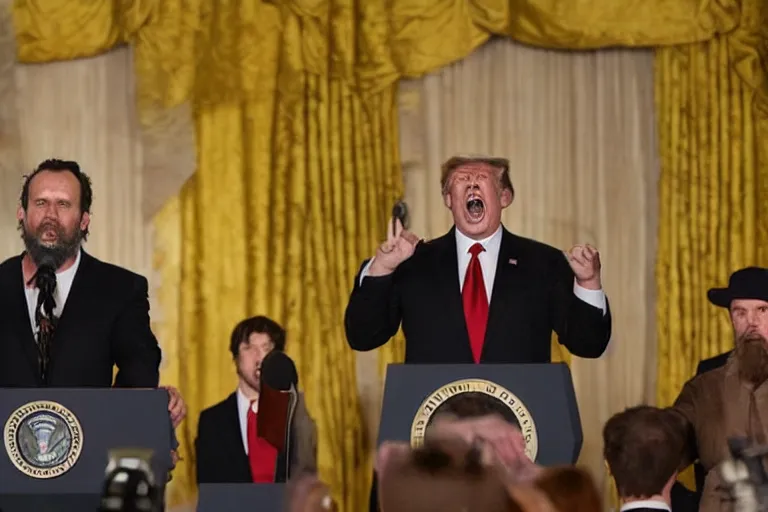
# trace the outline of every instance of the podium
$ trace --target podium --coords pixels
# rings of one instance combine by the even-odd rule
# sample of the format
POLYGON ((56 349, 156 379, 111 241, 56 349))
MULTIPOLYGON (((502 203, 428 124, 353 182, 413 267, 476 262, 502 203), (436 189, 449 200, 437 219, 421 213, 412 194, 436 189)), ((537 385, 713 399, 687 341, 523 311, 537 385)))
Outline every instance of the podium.
POLYGON ((197 512, 242 512, 246 511, 261 512, 282 512, 285 489, 285 484, 272 483, 260 484, 243 483, 229 484, 218 484, 200 484, 198 497, 197 512))
POLYGON ((77 512, 98 510, 110 450, 122 448, 141 448, 154 450, 152 467, 158 486, 164 487, 171 464, 172 427, 167 409, 169 395, 163 390, 34 388, 30 389, 0 388, 0 427, 3 433, 3 446, 0 450, 0 512, 34 511, 77 512))
POLYGON ((526 441, 526 453, 537 463, 545 466, 576 463, 583 441, 580 419, 570 371, 565 363, 546 364, 423 365, 415 364, 390 364, 387 369, 378 441, 379 446, 384 441, 410 441, 413 446, 422 443, 425 430, 437 414, 451 409, 451 402, 461 397, 472 400, 478 398, 521 429, 526 441))

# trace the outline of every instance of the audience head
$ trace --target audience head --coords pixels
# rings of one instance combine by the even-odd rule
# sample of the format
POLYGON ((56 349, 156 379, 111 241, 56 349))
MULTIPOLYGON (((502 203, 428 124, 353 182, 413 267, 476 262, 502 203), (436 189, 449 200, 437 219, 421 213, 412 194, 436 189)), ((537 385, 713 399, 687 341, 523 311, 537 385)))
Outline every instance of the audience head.
POLYGON ((51 159, 39 164, 31 174, 25 176, 17 212, 19 228, 27 252, 34 263, 39 267, 45 265, 58 269, 68 260, 76 256, 83 242, 88 238, 92 192, 90 179, 80 168, 76 162, 51 159))
POLYGON ((479 240, 491 235, 500 227, 502 210, 512 203, 514 192, 509 175, 509 160, 502 158, 467 156, 456 156, 443 163, 441 175, 441 185, 445 205, 451 210, 455 225, 466 236, 479 240))
POLYGON ((381 512, 424 512, 450 510, 461 510, 469 512, 550 512, 554 510, 543 492, 531 486, 509 484, 505 471, 486 459, 481 450, 457 437, 436 436, 425 439, 423 447, 412 449, 405 443, 386 443, 381 447, 377 461, 380 508, 381 512))
POLYGON ((459 394, 443 402, 435 411, 425 433, 426 437, 453 436, 479 448, 486 458, 492 458, 507 470, 511 478, 521 481, 534 478, 539 469, 526 452, 526 442, 520 430, 519 424, 513 413, 503 402, 487 394, 470 392, 459 394))
POLYGON ((237 324, 231 335, 230 348, 236 366, 241 388, 245 387, 247 391, 258 392, 259 388, 261 362, 272 350, 284 351, 286 340, 286 332, 277 322, 264 316, 256 316, 244 320, 237 324))
POLYGON ((286 488, 286 505, 285 510, 288 512, 335 512, 339 509, 331 494, 329 488, 313 474, 305 474, 289 481, 286 488))
POLYGON ((602 508, 601 498, 594 481, 590 473, 580 468, 569 466, 544 469, 535 480, 535 485, 545 493, 558 512, 600 512, 602 508))
POLYGON ((649 406, 638 406, 626 410, 611 417, 603 428, 604 456, 610 471, 615 481, 619 497, 624 501, 648 499, 652 497, 662 498, 669 503, 669 496, 683 457, 685 434, 684 426, 679 416, 672 411, 649 406))

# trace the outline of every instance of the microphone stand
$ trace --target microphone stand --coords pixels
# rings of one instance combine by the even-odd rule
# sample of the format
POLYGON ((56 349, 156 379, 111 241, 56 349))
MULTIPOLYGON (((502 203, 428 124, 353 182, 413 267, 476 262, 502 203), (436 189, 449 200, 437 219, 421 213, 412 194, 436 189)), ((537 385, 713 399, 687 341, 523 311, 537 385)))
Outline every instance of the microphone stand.
POLYGON ((293 427, 293 422, 298 402, 298 393, 294 385, 292 383, 290 389, 288 390, 289 396, 289 402, 286 423, 284 447, 285 445, 285 481, 287 482, 290 476, 291 458, 291 442, 293 427))

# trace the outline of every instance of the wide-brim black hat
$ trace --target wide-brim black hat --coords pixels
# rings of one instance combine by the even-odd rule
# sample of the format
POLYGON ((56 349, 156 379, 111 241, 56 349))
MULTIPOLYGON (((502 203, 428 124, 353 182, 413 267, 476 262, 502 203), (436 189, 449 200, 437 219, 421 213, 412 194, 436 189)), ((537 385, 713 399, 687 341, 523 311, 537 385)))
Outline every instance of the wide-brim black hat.
POLYGON ((711 303, 720 307, 729 308, 733 300, 738 299, 751 299, 762 300, 768 302, 768 269, 759 267, 748 267, 736 271, 729 277, 729 283, 727 288, 713 288, 708 291, 708 298, 711 303))

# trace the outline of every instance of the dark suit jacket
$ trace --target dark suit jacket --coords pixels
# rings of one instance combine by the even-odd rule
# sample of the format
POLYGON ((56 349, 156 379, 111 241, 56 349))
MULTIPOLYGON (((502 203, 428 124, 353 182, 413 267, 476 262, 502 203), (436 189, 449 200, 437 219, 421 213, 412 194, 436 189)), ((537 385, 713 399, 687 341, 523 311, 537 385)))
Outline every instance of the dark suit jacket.
POLYGON ((75 276, 53 339, 48 382, 43 382, 39 369, 37 345, 30 322, 22 277, 21 256, 13 257, 0 264, 0 387, 111 387, 113 383, 113 369, 116 364, 119 370, 114 382, 115 387, 157 387, 159 382, 159 367, 161 354, 157 341, 150 328, 148 293, 148 284, 146 279, 125 269, 99 261, 82 251, 79 267, 75 276))
MULTIPOLYGON (((238 412, 236 391, 219 403, 202 411, 199 418, 197 436, 195 440, 197 483, 252 483, 252 478, 249 460, 243 445, 238 412)), ((302 393, 300 394, 293 420, 293 427, 289 438, 290 454, 283 452, 279 454, 276 466, 275 482, 286 482, 289 476, 309 472, 317 472, 317 440, 316 427, 305 406, 302 393), (290 464, 285 465, 290 457, 290 464)))
MULTIPOLYGON (((605 351, 611 332, 611 316, 575 297, 573 292, 574 275, 561 251, 545 244, 517 236, 503 229, 481 362, 492 363, 545 363, 551 360, 551 336, 553 329, 559 336, 559 341, 574 355, 596 359, 605 351)), ((388 276, 366 277, 361 286, 359 272, 344 316, 348 343, 353 349, 363 351, 372 350, 386 343, 397 331, 401 323, 406 339, 405 363, 473 363, 473 358, 464 317, 458 272, 455 226, 444 236, 418 245, 413 255, 388 276)))
MULTIPOLYGON (((700 502, 706 476, 706 472, 700 462, 695 462, 694 467, 696 490, 695 492, 690 491, 679 483, 674 484, 672 491, 672 505, 673 510, 698 510, 698 506, 700 502)), ((697 367, 696 376, 700 375, 707 372, 723 366, 733 351, 728 352, 700 361, 697 367)))

